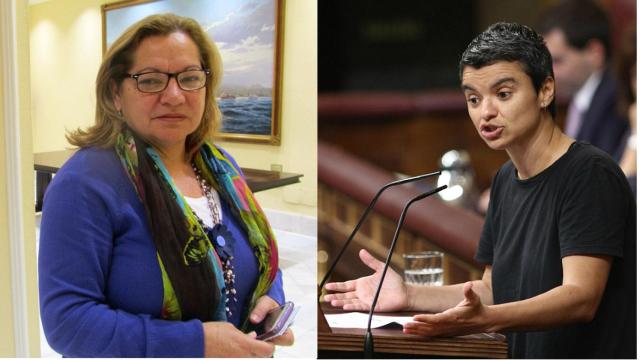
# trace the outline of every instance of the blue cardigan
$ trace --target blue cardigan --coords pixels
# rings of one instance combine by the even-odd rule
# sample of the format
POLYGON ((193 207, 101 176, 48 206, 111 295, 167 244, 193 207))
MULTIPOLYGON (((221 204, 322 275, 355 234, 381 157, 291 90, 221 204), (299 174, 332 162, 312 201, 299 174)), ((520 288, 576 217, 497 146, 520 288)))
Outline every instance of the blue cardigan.
MULTIPOLYGON (((62 355, 73 357, 204 357, 204 336, 202 324, 200 320, 178 321, 163 320, 160 316, 163 299, 163 286, 155 245, 150 234, 143 206, 113 149, 86 148, 80 150, 69 159, 56 175, 46 191, 42 217, 39 254, 39 285, 41 317, 45 335, 51 347, 62 355)), ((240 223, 235 220, 227 204, 222 200, 223 221, 236 239, 235 257, 236 285, 239 303, 229 321, 238 327, 241 310, 249 301, 257 280, 257 262, 240 223)), ((285 302, 280 271, 268 294, 280 304, 285 302)))

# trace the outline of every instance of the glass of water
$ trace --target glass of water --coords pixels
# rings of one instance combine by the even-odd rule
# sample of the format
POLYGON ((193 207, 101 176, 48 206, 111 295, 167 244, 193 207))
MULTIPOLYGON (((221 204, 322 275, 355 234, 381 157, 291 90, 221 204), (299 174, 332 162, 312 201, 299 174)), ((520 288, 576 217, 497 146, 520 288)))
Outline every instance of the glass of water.
POLYGON ((405 283, 409 284, 418 285, 440 286, 443 285, 443 253, 436 251, 426 251, 422 252, 418 252, 403 254, 405 267, 404 274, 405 283))

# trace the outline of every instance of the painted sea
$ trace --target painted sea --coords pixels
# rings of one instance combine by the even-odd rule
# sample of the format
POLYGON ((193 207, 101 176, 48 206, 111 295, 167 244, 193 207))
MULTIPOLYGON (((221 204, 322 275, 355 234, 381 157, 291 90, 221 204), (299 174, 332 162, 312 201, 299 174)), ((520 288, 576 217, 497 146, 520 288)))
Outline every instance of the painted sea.
POLYGON ((271 124, 272 102, 271 97, 224 97, 218 100, 219 107, 223 115, 222 128, 222 132, 231 133, 267 135, 271 135, 271 124))

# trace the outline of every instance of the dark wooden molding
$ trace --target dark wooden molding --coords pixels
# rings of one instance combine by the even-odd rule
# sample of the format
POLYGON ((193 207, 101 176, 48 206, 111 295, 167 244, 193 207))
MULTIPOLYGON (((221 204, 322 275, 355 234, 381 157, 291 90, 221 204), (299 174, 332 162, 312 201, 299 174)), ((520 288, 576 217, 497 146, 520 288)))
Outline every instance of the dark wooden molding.
POLYGON ((411 115, 447 111, 466 111, 466 104, 461 90, 441 90, 419 93, 387 92, 361 92, 339 93, 318 93, 318 121, 328 121, 347 118, 351 120, 411 115))

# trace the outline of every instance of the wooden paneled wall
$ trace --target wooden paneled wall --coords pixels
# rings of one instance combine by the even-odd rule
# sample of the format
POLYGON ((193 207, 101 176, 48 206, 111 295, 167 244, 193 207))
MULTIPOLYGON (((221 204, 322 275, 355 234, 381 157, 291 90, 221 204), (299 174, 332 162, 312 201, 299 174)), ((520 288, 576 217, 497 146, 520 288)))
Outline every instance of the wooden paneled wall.
MULTIPOLYGON (((477 189, 481 191, 489 187, 492 179, 499 168, 508 158, 505 152, 490 149, 479 136, 468 115, 464 98, 459 90, 446 90, 419 94, 377 93, 329 94, 319 94, 318 105, 318 132, 319 140, 338 146, 353 154, 392 172, 414 175, 437 170, 440 157, 447 151, 454 149, 463 149, 469 152, 472 166, 475 172, 477 189)), ((564 107, 559 112, 559 118, 564 120, 564 107)))
MULTIPOLYGON (((440 157, 447 151, 455 149, 463 149, 469 152, 478 188, 483 189, 489 186, 494 174, 507 159, 505 152, 491 150, 478 135, 467 113, 463 97, 459 94, 449 92, 444 95, 448 98, 440 102, 435 101, 420 107, 408 108, 395 97, 378 97, 362 94, 357 96, 365 102, 360 106, 370 111, 359 116, 358 110, 348 111, 354 106, 347 96, 342 113, 323 109, 326 99, 321 95, 319 99, 319 140, 336 145, 357 156, 372 162, 390 171, 413 175, 437 170, 440 157), (367 107, 366 98, 371 97, 371 105, 367 107)), ((433 94, 432 98, 444 97, 442 94, 433 94)), ((405 95, 409 100, 417 95, 405 95)))

